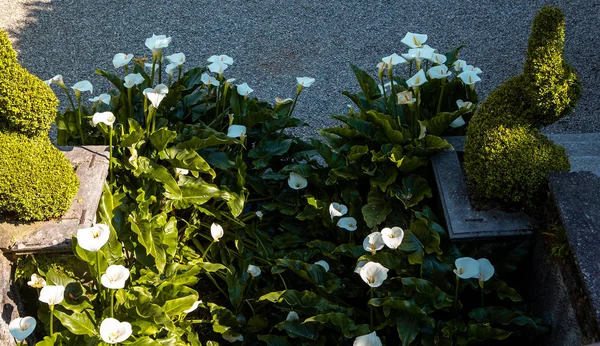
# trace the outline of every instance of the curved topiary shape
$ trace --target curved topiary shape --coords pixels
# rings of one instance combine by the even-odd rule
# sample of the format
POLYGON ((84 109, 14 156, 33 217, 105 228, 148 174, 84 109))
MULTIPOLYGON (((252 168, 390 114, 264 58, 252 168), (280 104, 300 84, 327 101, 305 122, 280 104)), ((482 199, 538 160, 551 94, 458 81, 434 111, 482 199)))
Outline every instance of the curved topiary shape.
POLYGON ((539 132, 539 127, 552 123, 569 113, 574 107, 581 93, 581 88, 574 69, 570 67, 563 57, 564 45, 564 17, 558 8, 544 7, 539 12, 534 20, 528 44, 527 57, 523 74, 509 79, 490 94, 488 98, 481 105, 469 124, 465 146, 465 169, 470 181, 480 195, 487 198, 509 201, 518 201, 530 199, 539 192, 548 173, 555 171, 568 171, 570 166, 567 156, 563 148, 557 146, 539 132))
POLYGON ((79 184, 78 178, 73 172, 73 168, 69 160, 57 149, 53 146, 48 138, 42 137, 31 138, 19 133, 0 133, 0 195, 0 210, 16 216, 19 220, 42 220, 61 216, 69 209, 71 201, 77 192, 79 184))

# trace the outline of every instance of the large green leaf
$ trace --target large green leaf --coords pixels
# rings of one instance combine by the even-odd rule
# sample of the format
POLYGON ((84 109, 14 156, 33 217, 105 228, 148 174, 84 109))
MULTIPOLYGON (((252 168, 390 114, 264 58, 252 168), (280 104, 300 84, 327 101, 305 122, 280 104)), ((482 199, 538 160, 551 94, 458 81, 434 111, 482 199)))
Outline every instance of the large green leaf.
POLYGON ((428 134, 437 136, 441 136, 443 132, 447 129, 452 122, 461 116, 471 111, 471 110, 466 108, 462 108, 452 113, 448 112, 441 112, 436 115, 432 118, 427 120, 424 120, 423 123, 426 127, 428 134))
POLYGON ((335 274, 325 271, 322 266, 315 264, 309 264, 298 260, 282 259, 276 259, 276 265, 271 269, 274 274, 280 273, 286 270, 290 270, 291 271, 300 277, 308 281, 330 293, 338 289, 342 286, 341 281, 335 274))
POLYGON ((395 182, 398 175, 398 169, 395 167, 387 165, 379 165, 375 172, 375 174, 371 177, 370 182, 371 186, 375 186, 380 188, 382 192, 386 192, 389 185, 393 184, 395 182))
POLYGON ((439 246, 440 246, 440 238, 438 234, 430 228, 428 226, 425 220, 419 219, 412 222, 409 230, 405 230, 405 233, 403 241, 399 249, 407 254, 409 262, 412 264, 422 264, 425 253, 431 254, 432 253, 442 254, 443 253, 439 246))
POLYGON ((305 319, 304 323, 316 322, 324 325, 340 332, 347 338, 353 338, 362 335, 370 333, 370 327, 364 324, 357 326, 353 320, 349 318, 346 314, 342 313, 327 313, 325 314, 321 314, 314 316, 305 319))
POLYGON ((491 306, 475 309, 469 312, 469 316, 479 323, 499 324, 505 326, 512 325, 516 325, 530 329, 530 332, 537 332, 537 325, 533 320, 522 313, 518 311, 498 306, 491 306))
POLYGON ((289 342, 288 342, 286 338, 279 336, 278 336, 270 334, 266 335, 259 335, 257 336, 258 340, 262 341, 268 346, 289 346, 294 345, 289 342))
POLYGON ((516 302, 522 301, 522 297, 518 293, 517 291, 507 285, 505 281, 499 279, 496 275, 489 280, 485 282, 483 288, 485 293, 487 294, 491 293, 496 292, 499 298, 505 300, 507 299, 516 302))
POLYGON ((467 330, 467 343, 474 343, 489 340, 503 340, 509 337, 513 333, 504 329, 494 328, 486 323, 469 323, 467 330))
POLYGON ((388 297, 386 298, 373 298, 369 300, 368 304, 372 306, 379 307, 387 307, 399 312, 402 315, 407 315, 419 321, 426 321, 428 318, 427 313, 413 302, 414 301, 402 299, 398 297, 388 297))
POLYGON ((387 217, 392 211, 393 205, 391 201, 386 199, 384 194, 380 192, 375 188, 371 188, 371 189, 368 195, 367 204, 362 207, 362 214, 365 222, 369 228, 375 227, 385 221, 387 217))
POLYGON ((292 139, 275 139, 277 140, 262 141, 254 148, 248 152, 248 157, 256 159, 253 162, 255 168, 259 169, 267 167, 274 156, 280 156, 286 154, 289 150, 292 143, 292 139))
POLYGON ((206 160, 199 155, 196 151, 188 149, 180 149, 173 147, 160 151, 160 157, 164 160, 168 160, 174 167, 186 169, 203 173, 209 173, 213 178, 217 177, 215 172, 206 161, 206 160))
POLYGON ((165 191, 165 195, 168 199, 166 206, 170 208, 172 207, 176 209, 185 209, 193 205, 201 205, 207 202, 212 198, 217 197, 221 197, 222 192, 216 185, 207 183, 203 180, 199 178, 198 179, 188 176, 182 176, 179 180, 178 190, 175 194, 168 190, 165 191))
POLYGON ((438 287, 426 280, 413 277, 404 277, 401 279, 404 286, 410 288, 407 293, 415 299, 420 299, 438 309, 441 309, 452 306, 453 302, 452 298, 438 287))
POLYGON ((350 64, 351 69, 355 75, 357 79, 362 90, 363 94, 369 102, 380 97, 381 93, 379 89, 378 84, 367 72, 352 64, 350 64))
POLYGON ((92 336, 96 334, 96 329, 95 322, 92 318, 87 311, 80 313, 73 313, 70 315, 56 309, 53 314, 60 320, 61 324, 71 332, 77 335, 85 335, 92 336))
POLYGON ((342 155, 335 152, 326 144, 316 139, 311 139, 311 143, 325 161, 329 167, 333 169, 342 167, 346 165, 346 163, 342 155))
POLYGON ((410 345, 415 339, 419 333, 421 329, 420 322, 417 318, 413 318, 409 315, 400 315, 396 317, 396 324, 397 332, 403 346, 410 345))
POLYGON ((410 174, 402 179, 402 187, 395 185, 390 187, 392 195, 394 196, 403 203, 406 209, 415 206, 425 198, 428 197, 432 197, 432 192, 427 180, 415 174, 410 174))
POLYGON ((170 130, 166 128, 162 128, 150 134, 150 141, 153 146, 159 151, 161 151, 165 149, 167 145, 175 139, 178 133, 170 130))
POLYGON ((296 311, 305 313, 306 314, 315 314, 321 312, 342 312, 347 314, 351 314, 351 310, 340 306, 337 304, 333 303, 317 294, 310 291, 299 291, 291 289, 289 290, 272 292, 264 295, 259 298, 259 301, 268 301, 279 304, 284 303, 284 302, 296 311))

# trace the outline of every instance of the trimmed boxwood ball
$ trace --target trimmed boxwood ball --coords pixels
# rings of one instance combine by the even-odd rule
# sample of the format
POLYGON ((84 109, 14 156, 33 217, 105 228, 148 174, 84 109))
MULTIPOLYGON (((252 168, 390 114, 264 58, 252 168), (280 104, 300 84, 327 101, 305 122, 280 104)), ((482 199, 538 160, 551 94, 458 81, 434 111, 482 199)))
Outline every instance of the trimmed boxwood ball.
POLYGON ((19 65, 14 51, 6 33, 0 30, 0 129, 22 133, 31 136, 41 136, 46 135, 57 113, 58 100, 52 90, 42 80, 35 76, 19 65))
POLYGON ((481 105, 469 124, 465 146, 465 168, 468 178, 480 196, 504 201, 517 201, 530 200, 540 192, 548 172, 569 171, 570 165, 567 156, 563 148, 557 146, 539 132, 539 127, 553 123, 570 112, 574 108, 581 93, 581 87, 574 70, 563 58, 564 42, 564 20, 561 10, 544 6, 536 16, 529 41, 524 73, 508 80, 491 93, 481 105))
POLYGON ((18 219, 26 221, 35 220, 44 220, 61 216, 69 209, 72 200, 78 191, 79 181, 69 160, 56 148, 52 144, 47 137, 30 138, 22 134, 0 132, 0 195, 0 211, 18 219))

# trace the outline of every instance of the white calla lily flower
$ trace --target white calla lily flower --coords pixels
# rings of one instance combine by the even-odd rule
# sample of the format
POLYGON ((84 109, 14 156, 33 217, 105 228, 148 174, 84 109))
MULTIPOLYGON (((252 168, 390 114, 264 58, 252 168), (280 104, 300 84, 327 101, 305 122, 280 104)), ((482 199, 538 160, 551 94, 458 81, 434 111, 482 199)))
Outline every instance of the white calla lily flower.
POLYGON ((406 63, 408 61, 394 52, 393 54, 385 57, 380 60, 388 65, 394 66, 402 63, 406 63))
POLYGON ((27 316, 22 318, 17 318, 10 322, 9 326, 9 330, 10 334, 14 337, 17 342, 20 342, 24 340, 33 332, 37 324, 36 319, 30 316, 27 316))
POLYGON ((145 43, 146 47, 152 51, 153 55, 159 52, 164 48, 168 47, 168 46, 171 42, 171 37, 167 37, 166 35, 154 35, 153 33, 152 37, 146 39, 145 43))
POLYGON ((202 302, 202 300, 197 300, 199 301, 194 302, 190 308, 182 311, 187 314, 188 314, 196 310, 202 302))
POLYGON ((378 73, 379 74, 383 74, 388 68, 388 64, 382 61, 376 65, 378 73))
POLYGON ((51 78, 51 79, 44 81, 47 85, 55 84, 60 86, 63 87, 65 86, 64 83, 62 75, 58 74, 51 78))
POLYGON ((109 94, 104 93, 88 100, 91 102, 95 102, 94 103, 99 101, 109 106, 112 98, 109 94))
POLYGON ((414 56, 414 59, 418 61, 422 61, 424 59, 431 60, 433 56, 434 53, 435 55, 435 49, 432 48, 424 44, 423 48, 417 48, 409 49, 408 55, 410 56, 414 56))
POLYGON ((294 311, 290 311, 287 316, 286 319, 286 321, 299 321, 299 315, 294 311))
POLYGON ((31 280, 27 282, 27 285, 34 288, 42 288, 46 286, 46 282, 44 278, 39 275, 35 273, 33 273, 31 277, 31 280))
POLYGON ((172 64, 174 64, 178 66, 183 64, 186 60, 185 54, 183 53, 177 53, 170 55, 166 56, 166 59, 172 64))
POLYGON ((462 70, 463 67, 467 65, 467 64, 465 60, 457 59, 453 64, 453 69, 454 67, 455 71, 459 71, 462 70))
POLYGON ((406 81, 406 84, 410 87, 418 87, 424 84, 427 80, 424 70, 419 70, 417 74, 416 74, 406 81))
POLYGON ((132 73, 125 76, 124 81, 125 81, 124 86, 129 89, 144 82, 144 80, 143 76, 139 73, 132 73))
POLYGON ((173 77, 175 73, 178 69, 179 65, 173 63, 169 63, 165 68, 166 73, 168 74, 170 78, 174 78, 173 77))
POLYGON ((306 88, 310 87, 315 81, 315 79, 310 77, 296 77, 298 85, 303 87, 306 88))
POLYGON ((77 238, 78 246, 88 251, 92 252, 96 252, 101 248, 108 242, 110 235, 110 230, 108 225, 104 224, 96 224, 91 227, 77 230, 77 238))
POLYGON ((441 54, 434 53, 429 60, 436 64, 443 64, 447 61, 447 57, 445 55, 441 54))
POLYGON ((332 202, 329 207, 329 211, 332 221, 334 217, 340 217, 348 213, 348 209, 345 205, 334 202, 332 202))
POLYGON ((207 61, 213 63, 219 61, 224 63, 228 65, 232 65, 233 63, 233 59, 230 57, 226 55, 213 55, 207 59, 207 61))
POLYGON ((385 245, 385 244, 382 237, 382 233, 380 232, 372 232, 372 233, 366 236, 363 242, 363 247, 366 251, 370 252, 374 255, 377 251, 381 250, 385 245))
POLYGON ((93 126, 97 126, 99 123, 103 123, 108 126, 113 126, 114 123, 116 119, 113 113, 109 111, 105 111, 107 112, 98 112, 94 114, 92 118, 92 122, 93 126))
POLYGON ((349 231, 355 231, 357 228, 357 222, 355 218, 351 217, 343 217, 338 220, 337 225, 339 227, 345 229, 349 231))
POLYGON ((452 128, 458 128, 464 126, 466 123, 462 116, 459 116, 459 117, 450 123, 449 126, 452 128))
POLYGON ((462 257, 455 260, 456 269, 453 270, 455 274, 459 277, 463 279, 469 279, 478 276, 480 271, 480 266, 479 262, 472 258, 468 257, 462 257))
POLYGON ((397 103, 400 104, 411 104, 415 102, 416 102, 416 98, 413 97, 413 93, 410 91, 402 91, 404 92, 397 93, 397 103))
POLYGON ((462 69, 463 72, 472 72, 476 74, 481 74, 482 72, 482 70, 480 68, 472 66, 473 65, 465 65, 462 69))
POLYGON ((122 265, 110 265, 106 270, 105 274, 101 275, 101 284, 105 287, 111 289, 121 289, 125 287, 125 283, 130 276, 130 272, 127 268, 122 265))
POLYGON ((258 218, 262 220, 262 218, 264 215, 262 211, 256 211, 255 214, 258 218))
POLYGON ((355 273, 360 274, 360 271, 368 261, 364 260, 362 260, 357 263, 357 264, 354 271, 355 273))
POLYGON ((404 232, 402 228, 398 227, 394 227, 390 228, 384 228, 381 232, 383 240, 386 246, 392 249, 397 249, 401 245, 404 236, 404 232))
POLYGON ((427 35, 425 34, 419 34, 407 32, 406 36, 400 41, 404 44, 411 48, 420 48, 425 43, 427 39, 427 35))
POLYGON ((427 74, 430 78, 435 79, 444 79, 452 75, 452 73, 448 71, 448 67, 444 65, 438 65, 440 66, 435 66, 430 68, 427 72, 427 74))
POLYGON ((208 86, 217 86, 217 88, 220 84, 220 83, 215 77, 211 76, 207 73, 203 73, 201 76, 201 82, 208 86))
POLYGON ((167 86, 163 84, 159 84, 153 88, 146 88, 143 92, 143 93, 148 99, 151 103, 154 108, 158 108, 161 102, 167 95, 169 90, 167 86))
POLYGON ((223 333, 222 335, 223 339, 224 339, 229 342, 232 343, 239 341, 241 341, 240 342, 244 340, 243 336, 241 334, 230 329, 223 333))
POLYGON ((288 103, 293 102, 293 99, 289 98, 282 98, 276 97, 275 100, 275 104, 277 105, 284 104, 288 103))
POLYGON ((246 271, 253 277, 258 277, 262 273, 261 269, 257 266, 250 264, 249 264, 246 271))
POLYGON ((372 332, 372 333, 360 336, 358 336, 355 340, 353 344, 353 346, 382 346, 382 342, 380 338, 377 335, 375 331, 372 332))
POLYGON ((461 72, 458 76, 463 82, 464 84, 469 85, 473 85, 478 82, 482 80, 481 79, 477 74, 477 73, 470 71, 466 71, 468 72, 461 72))
POLYGON ((468 101, 457 100, 456 103, 459 109, 464 108, 471 108, 473 106, 472 102, 468 101))
POLYGON ((254 91, 254 90, 249 87, 247 83, 245 83, 237 85, 237 91, 239 95, 246 97, 251 93, 254 91))
POLYGON ((117 69, 126 65, 133 59, 134 55, 132 54, 117 53, 113 58, 112 63, 113 61, 113 66, 117 69))
POLYGON ((132 327, 130 323, 126 322, 121 322, 116 319, 112 318, 107 318, 102 321, 100 328, 100 333, 101 339, 105 342, 109 344, 115 344, 120 343, 126 340, 131 336, 132 332, 132 327))
POLYGON ((420 129, 420 133, 418 139, 422 139, 426 137, 427 131, 427 130, 426 126, 424 122, 420 120, 417 120, 419 124, 420 129))
POLYGON ((241 125, 232 125, 228 127, 227 136, 233 138, 242 138, 246 137, 246 132, 247 130, 245 126, 241 125))
POLYGON ((218 224, 214 223, 212 223, 211 228, 211 236, 213 237, 214 241, 218 242, 224 235, 224 230, 222 226, 218 224))
POLYGON ((214 73, 221 74, 230 66, 226 64, 225 63, 220 61, 216 61, 207 66, 210 72, 214 73))
POLYGON ((59 304, 64 300, 65 287, 60 285, 47 285, 41 289, 39 299, 40 301, 52 306, 59 304))
POLYGON ((316 265, 318 265, 324 268, 325 272, 328 272, 330 270, 330 266, 327 262, 323 260, 319 260, 314 263, 316 265))
POLYGON ((383 282, 387 279, 387 274, 389 270, 379 263, 375 262, 367 262, 360 270, 360 275, 363 280, 367 284, 372 287, 377 287, 381 286, 383 282))
POLYGON ((489 260, 485 258, 481 258, 476 261, 479 263, 479 272, 473 277, 478 279, 479 281, 480 286, 482 286, 483 282, 487 281, 494 275, 495 271, 495 269, 489 260))
POLYGON ((128 160, 130 164, 131 164, 135 167, 137 167, 137 165, 136 161, 138 158, 138 154, 136 148, 132 147, 128 147, 128 148, 130 151, 131 155, 128 160))
POLYGON ((88 91, 91 93, 93 93, 93 86, 89 81, 85 80, 83 81, 77 82, 76 84, 71 87, 77 93, 88 91))
POLYGON ((288 179, 288 184, 292 189, 299 190, 307 187, 308 183, 306 178, 305 178, 301 175, 295 172, 291 172, 288 179))
POLYGON ((189 170, 187 169, 180 168, 176 168, 174 169, 175 173, 176 176, 185 175, 189 174, 189 170))

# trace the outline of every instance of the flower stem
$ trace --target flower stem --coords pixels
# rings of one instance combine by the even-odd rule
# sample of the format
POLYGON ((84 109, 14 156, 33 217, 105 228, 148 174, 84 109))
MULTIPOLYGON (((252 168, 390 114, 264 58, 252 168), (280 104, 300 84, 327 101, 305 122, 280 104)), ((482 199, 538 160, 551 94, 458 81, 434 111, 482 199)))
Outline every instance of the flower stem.
POLYGON ((150 86, 151 88, 154 82, 155 69, 157 57, 153 54, 152 64, 151 71, 150 81, 151 81, 150 86))
POLYGON ((480 283, 479 287, 480 285, 481 297, 481 307, 484 307, 484 297, 483 282, 480 282, 480 283))
POLYGON ((114 318, 114 300, 115 290, 111 290, 111 318, 114 318))
POLYGON ((102 287, 101 282, 100 263, 100 256, 99 251, 100 250, 96 251, 96 255, 97 283, 99 294, 99 298, 101 302, 102 299, 102 287))
POLYGON ((132 97, 131 92, 132 94, 131 88, 128 89, 128 93, 129 111, 129 117, 132 118, 133 118, 133 110, 132 97))
MULTIPOLYGON (((369 307, 370 311, 370 325, 372 331, 374 327, 374 308, 372 305, 369 307)), ((373 299, 374 297, 374 289, 375 288, 371 287, 370 292, 370 299, 373 299)))
POLYGON ((457 274, 456 279, 456 286, 454 300, 454 304, 456 308, 457 310, 458 308, 458 301, 459 285, 459 281, 460 279, 457 274))
POLYGON ((80 134, 81 141, 81 145, 85 145, 84 140, 82 125, 82 119, 81 104, 80 95, 77 96, 78 108, 78 117, 77 121, 78 127, 80 134))
POLYGON ((125 67, 125 75, 126 77, 129 73, 129 68, 127 63, 124 67, 125 67))
POLYGON ((384 99, 386 107, 387 109, 388 104, 387 95, 385 89, 384 81, 383 78, 380 78, 380 82, 382 87, 384 99))
POLYGON ((74 105, 74 104, 73 100, 66 87, 67 86, 62 85, 61 86, 65 92, 68 98, 71 105, 73 112, 76 109, 74 105))
POLYGON ((398 117, 397 112, 397 105, 396 107, 397 102, 396 98, 396 94, 394 90, 393 72, 393 68, 391 64, 389 70, 389 71, 391 87, 392 105, 393 103, 392 109, 393 113, 392 114, 396 117, 398 117))
POLYGON ((295 108, 298 98, 302 90, 303 89, 299 89, 297 92, 292 105, 288 114, 288 117, 291 117, 295 108))
POLYGON ((416 105, 416 118, 417 120, 421 120, 420 113, 421 96, 420 89, 419 87, 414 87, 415 93, 417 98, 416 105))
POLYGON ((442 87, 439 95, 437 107, 436 111, 436 115, 440 113, 441 105, 446 83, 446 79, 444 77, 441 81, 442 85, 442 87))
POLYGON ((180 81, 182 72, 182 67, 184 66, 180 65, 178 67, 178 82, 180 81))
POLYGON ((50 306, 49 304, 50 312, 50 336, 54 335, 53 334, 53 314, 54 306, 52 303, 50 306))
POLYGON ((215 242, 214 240, 213 242, 211 242, 204 252, 201 258, 200 259, 202 262, 204 258, 212 246, 215 242))
POLYGON ((111 124, 109 127, 109 165, 110 177, 110 181, 111 185, 114 181, 113 172, 113 161, 112 163, 113 155, 113 148, 112 144, 113 138, 113 127, 111 124))
POLYGON ((162 78, 162 49, 158 54, 158 62, 159 66, 158 75, 158 84, 161 84, 162 78))

